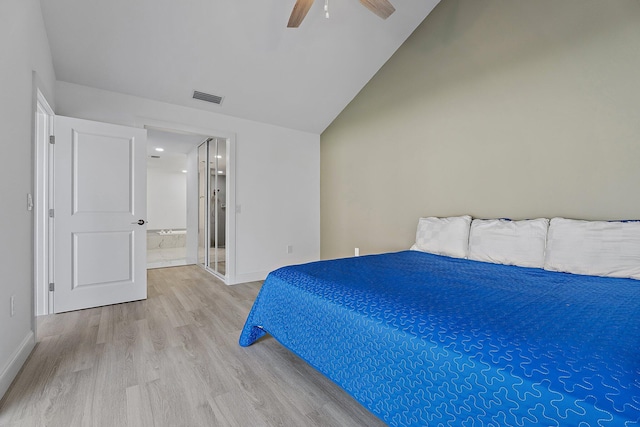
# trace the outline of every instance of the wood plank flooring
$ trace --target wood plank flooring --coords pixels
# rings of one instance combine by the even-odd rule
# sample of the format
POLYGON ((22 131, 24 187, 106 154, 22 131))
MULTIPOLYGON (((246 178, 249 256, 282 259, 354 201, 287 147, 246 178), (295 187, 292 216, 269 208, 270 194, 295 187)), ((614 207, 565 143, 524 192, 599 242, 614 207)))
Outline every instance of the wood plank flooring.
POLYGON ((261 283, 227 286, 196 266, 148 270, 148 300, 39 317, 38 343, 34 351, 0 404, 0 426, 83 426, 373 426, 384 425, 337 386, 269 337, 247 348, 237 345, 239 334, 261 283))

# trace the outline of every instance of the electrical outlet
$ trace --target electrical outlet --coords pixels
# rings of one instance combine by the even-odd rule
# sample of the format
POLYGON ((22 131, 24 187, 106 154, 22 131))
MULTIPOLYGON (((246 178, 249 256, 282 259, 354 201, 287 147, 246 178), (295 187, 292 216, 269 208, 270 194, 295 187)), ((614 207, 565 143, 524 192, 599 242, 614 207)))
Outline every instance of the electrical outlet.
POLYGON ((355 248, 354 249, 354 256, 358 257, 360 255, 360 251, 358 247, 357 247, 355 248))
POLYGON ((292 245, 288 245, 286 248, 286 253, 289 254, 293 253, 293 247, 292 245))
POLYGON ((12 295, 10 298, 10 317, 13 317, 15 314, 15 296, 12 295))

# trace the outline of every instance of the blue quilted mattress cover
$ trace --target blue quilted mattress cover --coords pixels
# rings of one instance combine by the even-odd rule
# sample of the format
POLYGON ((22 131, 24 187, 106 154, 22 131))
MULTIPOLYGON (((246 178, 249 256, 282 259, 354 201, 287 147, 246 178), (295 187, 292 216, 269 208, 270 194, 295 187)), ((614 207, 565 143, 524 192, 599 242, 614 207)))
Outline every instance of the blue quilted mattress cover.
POLYGON ((240 345, 248 346, 267 333, 351 394, 357 401, 388 424, 396 426, 640 426, 640 281, 567 274, 535 269, 485 263, 410 251, 318 262, 278 269, 269 275, 258 294, 240 337, 240 345))

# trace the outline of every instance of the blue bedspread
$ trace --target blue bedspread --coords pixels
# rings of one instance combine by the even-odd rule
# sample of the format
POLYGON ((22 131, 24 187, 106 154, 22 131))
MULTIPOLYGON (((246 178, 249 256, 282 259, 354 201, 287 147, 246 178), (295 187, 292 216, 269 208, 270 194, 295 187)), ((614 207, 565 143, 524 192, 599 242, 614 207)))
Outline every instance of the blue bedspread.
POLYGON ((282 268, 270 274, 256 299, 239 340, 246 347, 267 333, 327 376, 388 424, 400 426, 640 426, 640 281, 575 275, 443 257, 419 252, 403 252, 319 262, 282 268))

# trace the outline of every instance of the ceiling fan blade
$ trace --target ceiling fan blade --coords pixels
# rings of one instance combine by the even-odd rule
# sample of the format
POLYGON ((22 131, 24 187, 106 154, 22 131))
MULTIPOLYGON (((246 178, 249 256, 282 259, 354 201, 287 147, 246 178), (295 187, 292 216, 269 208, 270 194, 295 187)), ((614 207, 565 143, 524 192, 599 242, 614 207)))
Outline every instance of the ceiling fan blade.
POLYGON ((377 15, 383 19, 387 19, 391 14, 395 12, 394 6, 387 0, 360 0, 361 4, 377 15))
POLYGON ((287 27, 292 28, 297 28, 301 23, 315 0, 297 0, 292 11, 287 27))

